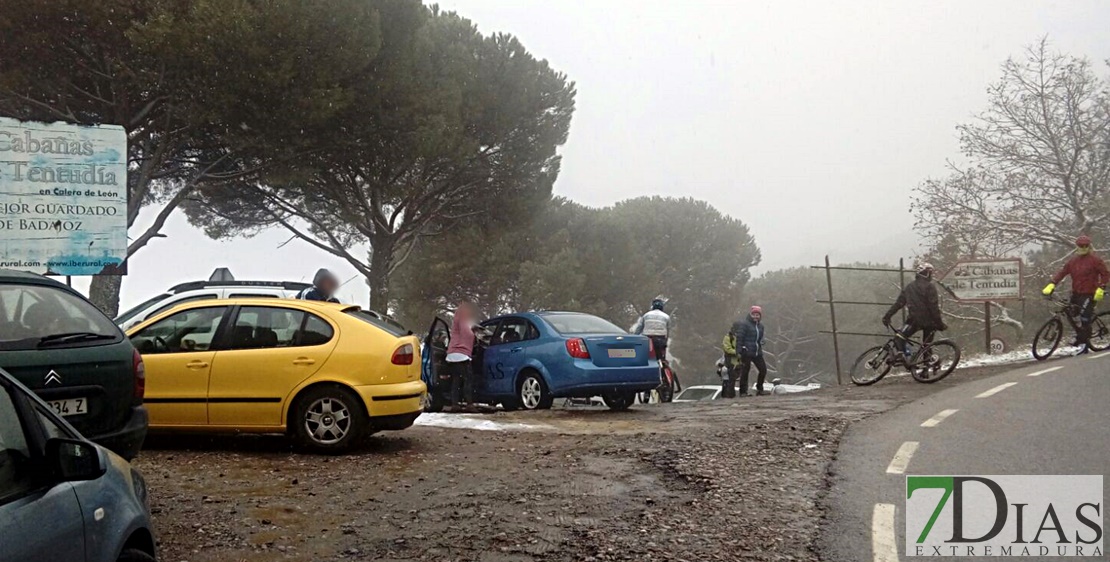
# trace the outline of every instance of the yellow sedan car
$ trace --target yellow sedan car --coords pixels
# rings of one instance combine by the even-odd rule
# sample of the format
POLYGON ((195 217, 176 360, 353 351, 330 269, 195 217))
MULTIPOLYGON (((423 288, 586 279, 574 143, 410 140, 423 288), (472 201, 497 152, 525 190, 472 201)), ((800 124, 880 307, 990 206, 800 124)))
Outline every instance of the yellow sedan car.
POLYGON ((150 414, 150 430, 275 433, 284 431, 309 448, 326 452, 344 451, 372 432, 409 428, 421 412, 426 388, 420 377, 419 340, 398 324, 355 306, 297 300, 235 298, 187 302, 131 328, 127 334, 144 359, 146 374, 145 402, 150 414))

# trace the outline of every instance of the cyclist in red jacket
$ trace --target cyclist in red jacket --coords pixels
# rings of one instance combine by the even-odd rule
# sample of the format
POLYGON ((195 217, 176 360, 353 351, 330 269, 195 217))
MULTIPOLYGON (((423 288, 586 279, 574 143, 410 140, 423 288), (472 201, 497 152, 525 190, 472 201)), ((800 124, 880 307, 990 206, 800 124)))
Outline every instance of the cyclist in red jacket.
POLYGON ((1079 311, 1080 327, 1076 343, 1080 347, 1078 354, 1088 353, 1088 345, 1091 335, 1091 325, 1096 305, 1104 298, 1105 288, 1110 279, 1110 273, 1104 261, 1093 252, 1090 238, 1084 234, 1077 238, 1075 254, 1056 274, 1042 292, 1046 296, 1052 295, 1058 283, 1070 275, 1072 282, 1072 290, 1070 301, 1079 311))

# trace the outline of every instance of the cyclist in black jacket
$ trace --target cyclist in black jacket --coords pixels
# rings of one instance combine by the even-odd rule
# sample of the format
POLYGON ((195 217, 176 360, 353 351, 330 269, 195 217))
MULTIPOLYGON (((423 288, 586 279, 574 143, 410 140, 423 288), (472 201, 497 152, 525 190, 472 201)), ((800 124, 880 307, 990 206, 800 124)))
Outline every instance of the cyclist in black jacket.
MULTIPOLYGON (((885 314, 882 320, 884 325, 889 327, 893 316, 904 307, 908 309, 907 321, 900 333, 907 339, 919 331, 923 331, 923 343, 932 343, 937 330, 947 330, 940 308, 938 291, 932 281, 934 269, 930 263, 921 263, 917 268, 916 279, 904 288, 896 301, 885 314)), ((906 341, 904 351, 908 358, 910 352, 909 345, 906 341)))

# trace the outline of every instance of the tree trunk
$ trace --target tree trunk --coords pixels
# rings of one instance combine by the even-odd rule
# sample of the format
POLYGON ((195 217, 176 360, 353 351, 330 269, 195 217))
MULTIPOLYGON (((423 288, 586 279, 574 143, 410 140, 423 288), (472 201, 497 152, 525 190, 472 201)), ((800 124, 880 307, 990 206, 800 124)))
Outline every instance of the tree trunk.
POLYGON ((393 237, 377 237, 372 242, 372 248, 370 254, 370 271, 366 278, 370 290, 369 297, 369 308, 388 315, 388 297, 389 271, 393 260, 394 242, 393 237))
POLYGON ((90 287, 89 300, 108 316, 113 319, 118 315, 119 309, 119 299, 123 277, 118 275, 99 275, 93 277, 90 287))

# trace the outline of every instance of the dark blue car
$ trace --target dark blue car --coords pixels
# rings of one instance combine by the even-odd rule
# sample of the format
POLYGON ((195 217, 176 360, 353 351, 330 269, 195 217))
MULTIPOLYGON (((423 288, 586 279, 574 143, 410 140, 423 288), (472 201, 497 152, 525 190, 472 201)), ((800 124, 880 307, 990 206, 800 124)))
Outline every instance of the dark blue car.
MULTIPOLYGON (((636 394, 659 386, 659 366, 648 338, 630 334, 610 322, 589 314, 569 312, 527 312, 496 317, 481 324, 489 335, 488 343, 479 345, 475 355, 475 397, 478 402, 501 405, 508 410, 550 408, 555 398, 601 396, 610 409, 625 410, 633 403, 636 394)), ((443 376, 449 330, 447 322, 437 318, 430 329, 424 345, 424 379, 431 389, 429 410, 441 409, 451 389, 443 376)))
POLYGON ((37 562, 155 562, 155 546, 144 479, 124 459, 85 439, 49 406, 6 372, 0 368, 0 561, 37 562))

